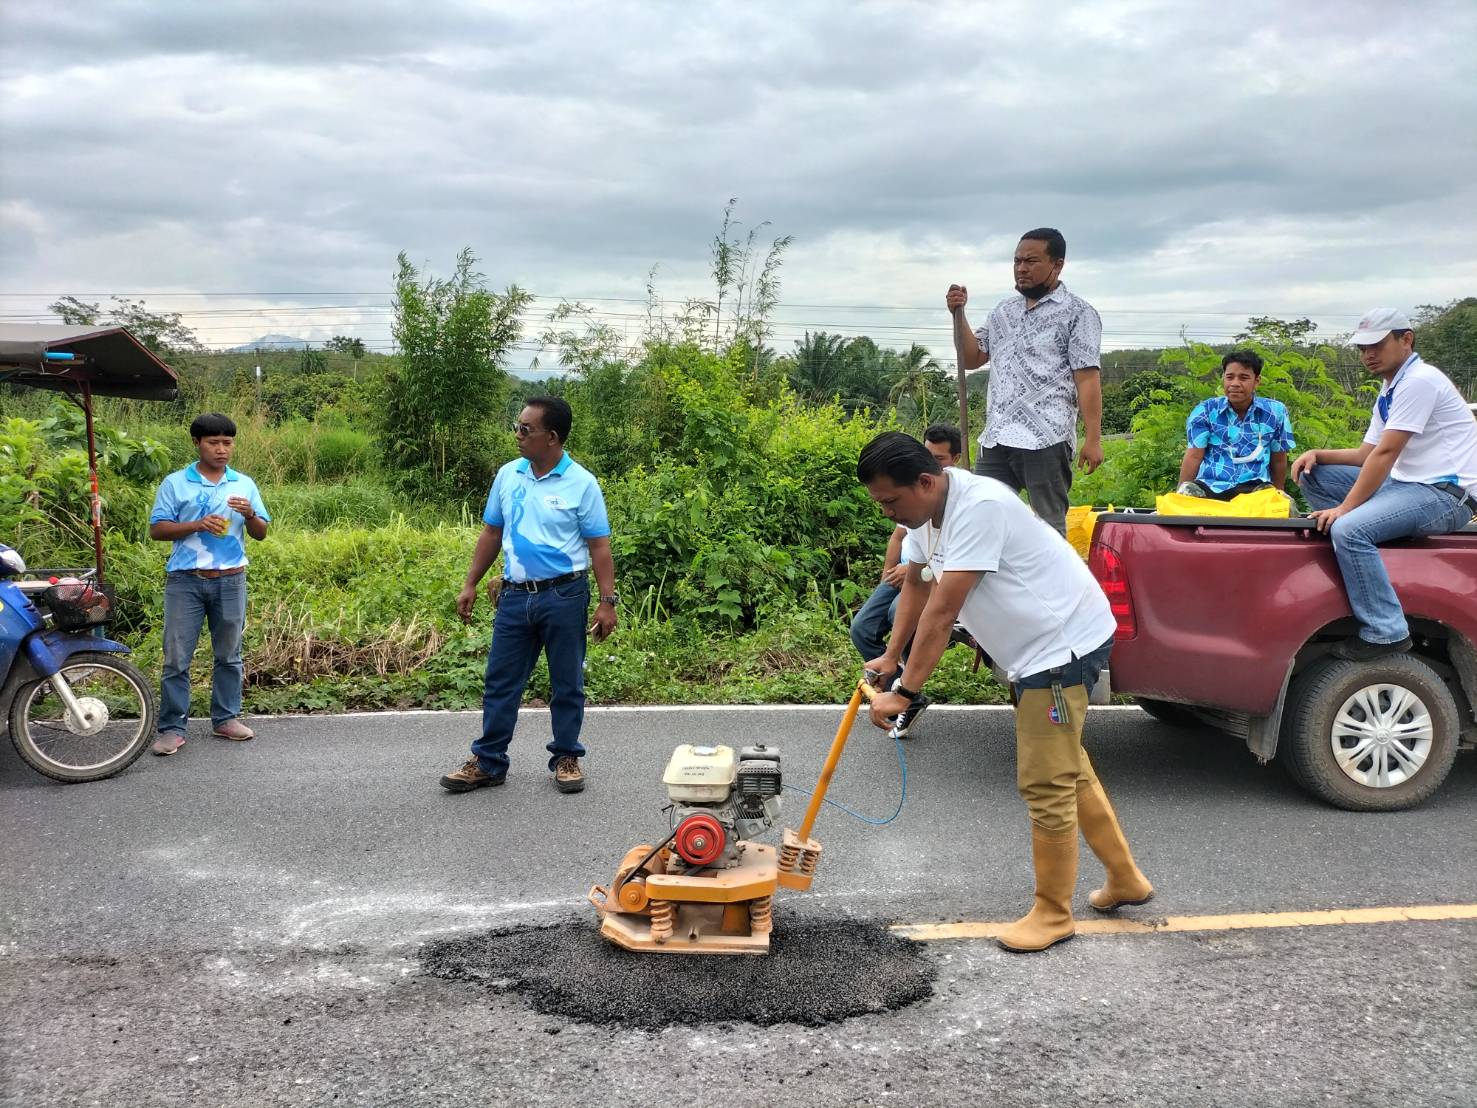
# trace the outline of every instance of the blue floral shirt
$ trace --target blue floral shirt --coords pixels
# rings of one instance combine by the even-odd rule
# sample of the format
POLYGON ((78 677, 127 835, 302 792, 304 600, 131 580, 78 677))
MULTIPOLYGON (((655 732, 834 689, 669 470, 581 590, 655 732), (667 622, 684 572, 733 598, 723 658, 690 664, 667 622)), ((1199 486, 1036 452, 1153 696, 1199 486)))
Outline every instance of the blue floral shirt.
POLYGON ((1247 482, 1270 482, 1270 458, 1276 453, 1291 451, 1295 445, 1287 409, 1280 401, 1255 396, 1245 416, 1238 416, 1226 396, 1219 396, 1202 401, 1190 414, 1186 427, 1190 447, 1206 450, 1195 479, 1217 494, 1247 482))

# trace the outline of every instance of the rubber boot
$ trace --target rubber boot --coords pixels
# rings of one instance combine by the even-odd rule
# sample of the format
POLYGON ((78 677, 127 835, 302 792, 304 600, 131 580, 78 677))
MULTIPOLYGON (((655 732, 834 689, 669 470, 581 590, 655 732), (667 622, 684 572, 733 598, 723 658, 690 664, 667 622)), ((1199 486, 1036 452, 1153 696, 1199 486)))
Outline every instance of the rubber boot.
POLYGON ((1000 932, 996 939, 1000 947, 1013 952, 1037 952, 1076 935, 1071 905, 1077 877, 1078 855, 1077 829, 1072 827, 1063 832, 1046 832, 1033 826, 1032 843, 1036 882, 1034 903, 1028 914, 1000 932))
POLYGON ((1098 780, 1080 783, 1077 793, 1077 815, 1082 834, 1089 847, 1106 868, 1105 887, 1091 891, 1088 898, 1089 905, 1099 912, 1111 912, 1122 906, 1147 903, 1154 895, 1153 887, 1136 865, 1108 797, 1098 780))

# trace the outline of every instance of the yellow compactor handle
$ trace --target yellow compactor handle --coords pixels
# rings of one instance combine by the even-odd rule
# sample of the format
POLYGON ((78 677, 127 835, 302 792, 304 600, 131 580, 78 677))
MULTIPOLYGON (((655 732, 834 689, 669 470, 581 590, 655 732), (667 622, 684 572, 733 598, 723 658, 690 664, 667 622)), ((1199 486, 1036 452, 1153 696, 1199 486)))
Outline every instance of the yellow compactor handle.
POLYGON ((798 834, 802 842, 808 841, 822 805, 827 790, 851 731, 863 699, 871 702, 881 691, 863 679, 858 681, 844 714, 832 744, 798 834))

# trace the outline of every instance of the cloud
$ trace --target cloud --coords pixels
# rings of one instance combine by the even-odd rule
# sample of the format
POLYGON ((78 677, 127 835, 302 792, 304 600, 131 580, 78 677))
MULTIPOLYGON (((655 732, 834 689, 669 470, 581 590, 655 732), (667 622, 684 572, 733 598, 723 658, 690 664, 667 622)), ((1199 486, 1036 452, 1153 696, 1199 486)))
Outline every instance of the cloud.
MULTIPOLYGON (((1216 312, 1244 309, 1324 315, 1327 330, 1379 300, 1408 304, 1446 300, 1477 288, 1477 148, 1477 10, 1464 0, 1405 4, 1395 28, 1383 3, 1166 3, 1132 0, 1079 4, 760 3, 721 9, 690 5, 359 4, 349 8, 257 2, 59 4, 10 0, 0 21, 0 246, 6 249, 0 310, 11 315, 37 304, 13 294, 42 291, 387 291, 396 252, 446 269, 459 246, 473 245, 493 282, 576 296, 638 296, 652 262, 670 299, 703 292, 705 255, 726 198, 740 196, 739 217, 797 238, 783 271, 789 303, 935 306, 949 280, 967 279, 979 298, 1008 291, 1008 255, 1020 229, 1059 225, 1070 240, 1069 283, 1115 309, 1185 313, 1106 320, 1110 336, 1234 326, 1216 312)), ((946 321, 929 315, 785 309, 781 339, 811 323, 847 323, 886 342, 916 334, 947 344, 946 321)))

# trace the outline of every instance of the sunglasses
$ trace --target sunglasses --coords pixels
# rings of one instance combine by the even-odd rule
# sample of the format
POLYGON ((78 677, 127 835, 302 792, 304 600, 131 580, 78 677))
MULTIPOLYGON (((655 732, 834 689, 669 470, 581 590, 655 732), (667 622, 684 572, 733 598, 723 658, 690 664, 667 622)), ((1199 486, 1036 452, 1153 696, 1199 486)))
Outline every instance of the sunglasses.
POLYGON ((514 422, 512 426, 515 435, 525 436, 541 432, 543 429, 524 422, 514 422))

